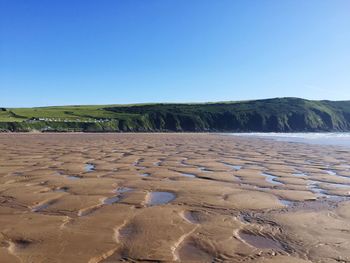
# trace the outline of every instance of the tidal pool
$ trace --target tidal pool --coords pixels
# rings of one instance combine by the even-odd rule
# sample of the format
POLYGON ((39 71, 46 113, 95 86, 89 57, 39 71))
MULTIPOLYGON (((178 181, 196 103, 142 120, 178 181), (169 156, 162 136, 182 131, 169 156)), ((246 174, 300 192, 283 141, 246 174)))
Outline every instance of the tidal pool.
POLYGON ((87 163, 85 166, 85 171, 87 172, 91 172, 95 170, 95 165, 91 163, 87 163))
POLYGON ((175 194, 174 194, 170 192, 150 192, 149 194, 148 192, 147 198, 146 205, 151 206, 166 204, 170 202, 176 198, 175 194))
POLYGON ((260 174, 266 177, 265 180, 270 183, 277 185, 282 185, 284 184, 275 180, 279 177, 266 173, 263 172, 263 173, 260 174))
POLYGON ((117 202, 120 201, 121 197, 119 196, 115 196, 107 198, 106 197, 103 201, 103 204, 105 204, 109 205, 117 202))
POLYGON ((82 179, 82 177, 80 176, 74 175, 70 175, 66 177, 69 179, 74 180, 82 179))
POLYGON ((279 251, 283 251, 284 250, 283 247, 280 242, 277 241, 271 238, 258 235, 250 234, 252 233, 242 232, 242 230, 239 234, 240 238, 250 245, 257 248, 264 249, 270 249, 279 251))
POLYGON ((181 175, 187 177, 192 178, 196 178, 196 175, 195 174, 187 173, 181 173, 181 175))
POLYGON ((224 162, 222 162, 224 165, 229 167, 234 170, 238 170, 237 171, 243 168, 241 167, 243 166, 238 165, 234 165, 224 162))

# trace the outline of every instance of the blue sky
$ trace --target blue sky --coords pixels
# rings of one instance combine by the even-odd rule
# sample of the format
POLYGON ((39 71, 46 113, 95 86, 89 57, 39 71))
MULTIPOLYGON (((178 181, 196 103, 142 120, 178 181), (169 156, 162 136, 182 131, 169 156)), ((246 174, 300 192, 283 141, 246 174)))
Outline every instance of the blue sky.
POLYGON ((0 0, 0 105, 9 107, 28 106, 149 102, 194 102, 255 99, 273 97, 291 96, 315 99, 350 100, 350 1, 346 0, 142 0, 0 0))

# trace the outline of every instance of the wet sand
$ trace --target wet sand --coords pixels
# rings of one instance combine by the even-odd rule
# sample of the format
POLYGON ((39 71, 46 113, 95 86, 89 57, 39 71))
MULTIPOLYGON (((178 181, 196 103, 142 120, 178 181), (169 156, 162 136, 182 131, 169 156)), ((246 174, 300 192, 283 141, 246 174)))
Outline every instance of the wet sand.
POLYGON ((285 262, 289 263, 318 262, 350 262, 350 153, 346 148, 302 144, 208 134, 0 134, 0 262, 149 262, 285 262))

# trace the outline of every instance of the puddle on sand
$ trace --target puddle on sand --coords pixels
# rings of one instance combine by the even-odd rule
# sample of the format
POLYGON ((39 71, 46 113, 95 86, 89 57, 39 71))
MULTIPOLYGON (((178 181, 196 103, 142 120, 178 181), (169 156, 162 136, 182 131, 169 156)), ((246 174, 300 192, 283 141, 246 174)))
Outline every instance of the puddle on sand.
POLYGON ((335 176, 347 179, 350 179, 350 177, 348 176, 338 174, 338 173, 333 170, 324 170, 328 175, 335 176))
POLYGON ((307 185, 308 189, 312 192, 316 194, 318 195, 316 196, 326 196, 325 191, 318 186, 319 183, 315 181, 309 181, 309 183, 307 185))
POLYGON ((72 180, 83 179, 81 178, 83 177, 74 175, 71 175, 67 176, 67 178, 72 180))
POLYGON ((198 167, 199 170, 203 172, 212 172, 212 171, 204 167, 198 167))
POLYGON ((254 188, 255 189, 260 190, 262 191, 272 189, 269 187, 262 187, 251 184, 243 183, 241 183, 238 185, 250 188, 254 188))
POLYGON ((243 166, 235 165, 230 166, 235 170, 237 170, 237 171, 243 168, 241 167, 243 166))
POLYGON ((41 212, 43 210, 47 209, 50 205, 54 204, 55 201, 49 201, 47 202, 33 206, 31 209, 32 212, 41 212))
POLYGON ((270 249, 279 251, 283 251, 284 250, 282 244, 279 242, 271 238, 258 235, 250 234, 252 233, 242 232, 242 230, 239 234, 239 237, 248 244, 254 247, 261 249, 270 249))
POLYGON ((166 204, 170 202, 176 198, 175 194, 168 192, 151 192, 147 194, 146 205, 148 206, 152 206, 166 204))
POLYGON ((270 183, 277 185, 282 185, 284 184, 275 180, 279 177, 266 173, 263 172, 260 174, 266 177, 265 180, 270 183))
POLYGON ((192 178, 196 178, 196 175, 195 174, 187 173, 181 173, 181 175, 187 177, 192 178))
POLYGON ((308 175, 301 173, 300 173, 293 173, 292 175, 296 177, 303 177, 308 175))
POLYGON ((154 163, 154 166, 160 166, 162 162, 163 161, 158 161, 154 163))
POLYGON ((148 173, 144 173, 139 175, 142 177, 148 177, 152 174, 148 173))
MULTIPOLYGON (((320 189, 319 182, 317 181, 309 181, 309 183, 307 185, 308 189, 317 195, 317 197, 322 197, 328 199, 338 199, 340 196, 329 194, 328 195, 327 191, 321 188, 320 189)), ((340 188, 341 187, 343 188, 348 187, 350 188, 350 185, 337 184, 331 183, 325 183, 325 184, 340 188), (342 185, 340 186, 338 185, 342 185)))
POLYGON ((338 174, 332 170, 325 170, 326 173, 332 176, 336 176, 338 174))
POLYGON ((303 171, 297 170, 295 169, 296 172, 291 174, 294 176, 299 177, 303 177, 308 176, 307 173, 301 172, 303 171))
POLYGON ((56 192, 67 192, 69 188, 67 187, 58 187, 53 190, 56 192))
POLYGON ((222 162, 224 165, 229 167, 234 170, 238 171, 238 170, 242 169, 242 166, 238 165, 234 165, 224 162, 222 162))
POLYGON ((294 204, 296 202, 284 199, 279 199, 280 202, 284 205, 288 207, 294 204))
POLYGON ((87 163, 85 166, 85 170, 86 172, 90 172, 95 171, 95 165, 91 163, 87 163))
POLYGON ((125 193, 133 191, 133 188, 125 187, 119 187, 116 189, 112 191, 115 193, 125 193))
POLYGON ((185 160, 183 160, 179 163, 183 166, 187 166, 185 167, 192 166, 186 163, 187 159, 185 160))
POLYGON ((103 200, 103 204, 109 205, 117 202, 121 200, 121 197, 119 196, 114 196, 112 197, 106 198, 103 200))

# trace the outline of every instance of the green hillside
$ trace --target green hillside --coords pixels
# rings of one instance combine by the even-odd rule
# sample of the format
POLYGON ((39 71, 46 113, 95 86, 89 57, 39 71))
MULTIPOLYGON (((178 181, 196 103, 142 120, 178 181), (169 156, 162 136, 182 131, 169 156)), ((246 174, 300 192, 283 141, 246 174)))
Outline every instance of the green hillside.
POLYGON ((271 132, 324 131, 350 131, 350 101, 313 101, 296 98, 277 98, 271 99, 248 101, 208 103, 196 104, 153 104, 119 105, 65 106, 28 108, 0 108, 0 131, 73 131, 96 132, 145 132, 170 131, 183 132, 187 131, 196 132, 244 132, 250 131, 271 132))

